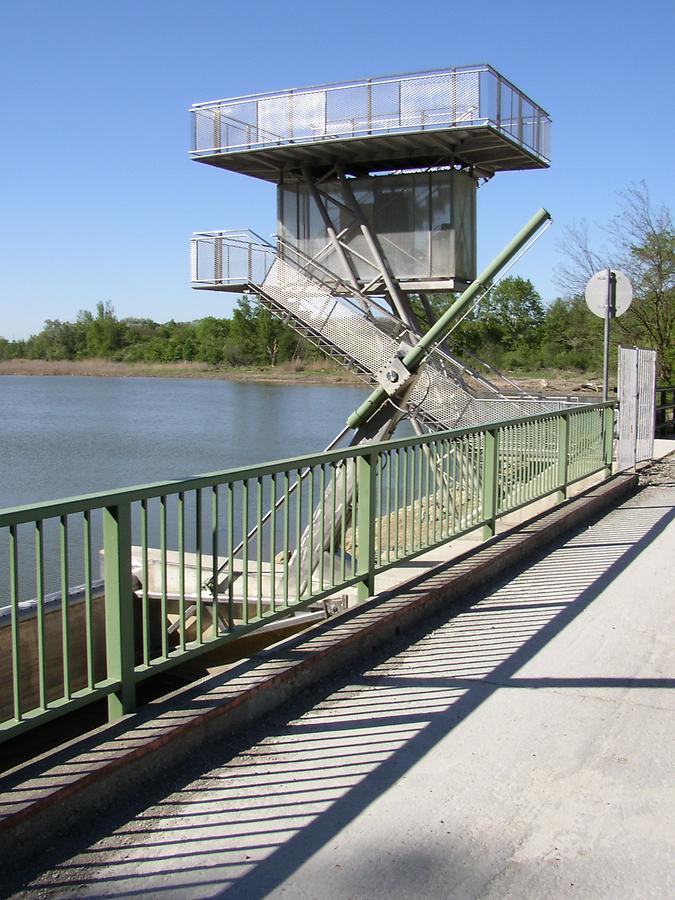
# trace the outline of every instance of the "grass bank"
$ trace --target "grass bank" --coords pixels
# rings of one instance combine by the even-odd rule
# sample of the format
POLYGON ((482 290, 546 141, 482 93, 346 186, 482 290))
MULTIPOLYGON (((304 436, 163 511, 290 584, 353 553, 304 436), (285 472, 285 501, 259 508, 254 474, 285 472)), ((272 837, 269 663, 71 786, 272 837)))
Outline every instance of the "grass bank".
POLYGON ((102 359, 91 359, 71 361, 58 361, 15 359, 0 362, 0 376, 72 376, 95 377, 148 377, 270 382, 281 383, 336 384, 363 385, 363 381, 346 371, 320 361, 305 362, 289 361, 274 367, 233 367, 216 366, 200 362, 152 363, 139 362, 135 363, 119 362, 102 359))
MULTIPOLYGON (((332 385, 364 385, 363 381, 348 371, 321 360, 306 362, 289 360, 274 367, 231 367, 211 365, 202 362, 140 363, 117 362, 103 359, 91 359, 71 361, 57 361, 14 359, 0 362, 0 376, 33 375, 46 376, 138 377, 183 378, 248 382, 321 384, 332 385)), ((597 394, 601 391, 601 375, 596 372, 583 373, 571 370, 548 369, 534 372, 522 370, 509 373, 511 380, 525 389, 540 394, 556 395, 580 393, 597 394)), ((495 379, 497 385, 508 391, 508 384, 495 379)))

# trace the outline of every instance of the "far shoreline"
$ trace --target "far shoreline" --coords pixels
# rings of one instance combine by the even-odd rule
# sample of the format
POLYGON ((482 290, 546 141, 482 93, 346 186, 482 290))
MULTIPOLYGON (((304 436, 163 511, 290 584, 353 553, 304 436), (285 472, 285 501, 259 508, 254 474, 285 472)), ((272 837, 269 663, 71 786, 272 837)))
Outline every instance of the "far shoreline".
POLYGON ((202 362, 151 363, 142 362, 134 363, 95 359, 69 361, 15 359, 0 361, 0 376, 49 376, 112 377, 147 377, 289 384, 302 384, 356 386, 365 386, 364 381, 348 371, 328 368, 317 362, 302 363, 298 362, 284 363, 274 367, 240 367, 234 368, 210 365, 202 362))
MULTIPOLYGON (((273 366, 224 367, 201 362, 150 363, 142 362, 133 363, 96 359, 66 361, 13 359, 0 361, 0 376, 71 376, 107 378, 114 377, 134 377, 207 380, 218 380, 245 383, 254 383, 367 387, 367 382, 347 370, 329 366, 320 360, 306 362, 292 361, 273 366)), ((537 373, 520 371, 509 376, 511 382, 526 390, 537 394, 554 396, 580 394, 596 395, 601 391, 599 374, 562 370, 546 370, 537 373)))

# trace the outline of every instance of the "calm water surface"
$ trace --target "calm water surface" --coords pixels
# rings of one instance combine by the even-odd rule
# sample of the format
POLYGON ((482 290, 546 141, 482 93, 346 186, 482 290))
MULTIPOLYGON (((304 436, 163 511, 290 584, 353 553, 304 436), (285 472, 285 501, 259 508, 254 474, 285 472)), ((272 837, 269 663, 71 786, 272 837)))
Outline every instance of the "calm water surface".
POLYGON ((342 428, 346 418, 368 393, 367 388, 300 385, 248 384, 233 382, 149 378, 39 377, 0 377, 0 450, 2 465, 0 484, 0 508, 124 486, 178 478, 322 450, 342 428))

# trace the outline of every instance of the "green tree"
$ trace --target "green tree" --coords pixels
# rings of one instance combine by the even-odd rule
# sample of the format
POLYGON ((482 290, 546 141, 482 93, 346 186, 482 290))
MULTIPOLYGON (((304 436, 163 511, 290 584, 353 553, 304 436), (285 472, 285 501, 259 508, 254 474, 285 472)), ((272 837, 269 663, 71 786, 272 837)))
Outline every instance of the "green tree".
POLYGON ((14 347, 12 346, 14 342, 11 342, 4 338, 0 336, 0 360, 7 360, 13 358, 13 353, 14 347))
POLYGON ((242 297, 238 302, 234 310, 223 352, 224 361, 228 364, 238 366, 255 364, 257 357, 255 318, 255 310, 252 302, 246 297, 242 297))
POLYGON ((584 371, 594 368, 599 368, 602 364, 602 339, 603 325, 602 320, 590 312, 582 296, 575 296, 567 298, 556 298, 546 311, 542 329, 542 338, 540 346, 540 354, 543 363, 549 366, 564 368, 573 368, 584 371))
POLYGON ((245 297, 238 302, 231 320, 208 317, 199 321, 158 323, 146 318, 129 318, 119 321, 110 303, 98 303, 94 312, 81 310, 75 323, 47 320, 41 331, 24 341, 9 341, 0 337, 0 360, 19 357, 52 360, 100 357, 132 362, 166 362, 199 360, 214 365, 273 365, 295 357, 311 358, 320 353, 267 309, 245 297))
POLYGON ((124 341, 126 330, 124 324, 117 319, 113 306, 108 301, 97 303, 95 315, 88 311, 82 311, 78 314, 77 323, 84 330, 85 338, 85 345, 83 355, 90 357, 112 358, 124 345, 124 341))
POLYGON ((315 354, 308 344, 296 335, 291 328, 274 315, 265 307, 252 301, 247 297, 242 297, 238 302, 233 313, 223 351, 224 362, 233 365, 275 365, 280 362, 299 356, 311 356, 315 354))
POLYGON ((58 320, 47 320, 41 332, 32 338, 32 353, 38 358, 54 360, 70 360, 75 359, 82 354, 85 344, 85 334, 82 328, 76 323, 62 322, 58 320))
POLYGON ((543 335, 545 312, 541 297, 530 280, 519 277, 507 277, 495 285, 480 302, 451 333, 450 344, 460 355, 464 352, 474 354, 493 365, 512 366, 537 366, 540 361, 540 346, 543 335))
POLYGON ((195 328, 196 351, 198 360, 212 364, 219 364, 223 362, 224 352, 230 326, 227 320, 209 316, 197 322, 195 328))
MULTIPOLYGON (((537 365, 540 357, 539 347, 543 336, 543 327, 545 312, 541 297, 530 280, 519 277, 507 277, 495 285, 452 331, 448 340, 448 347, 459 355, 474 354, 490 364, 511 366, 526 365, 537 365)), ((424 330, 447 310, 455 298, 452 294, 441 293, 413 298, 412 304, 424 330)))
POLYGON ((564 260, 558 270, 558 281, 569 295, 582 294, 587 280, 597 271, 608 266, 624 271, 633 283, 634 301, 627 313, 617 319, 615 333, 626 343, 651 347, 657 351, 657 379, 663 383, 670 383, 675 365, 675 234, 670 210, 663 205, 654 207, 645 182, 627 186, 619 195, 619 211, 609 222, 605 230, 610 237, 609 247, 597 248, 592 245, 587 224, 583 222, 568 228, 560 249, 564 260))
POLYGON ((544 309, 541 298, 530 280, 519 277, 507 277, 498 283, 481 302, 478 308, 476 321, 485 339, 508 351, 519 351, 526 354, 540 341, 544 316, 544 309))

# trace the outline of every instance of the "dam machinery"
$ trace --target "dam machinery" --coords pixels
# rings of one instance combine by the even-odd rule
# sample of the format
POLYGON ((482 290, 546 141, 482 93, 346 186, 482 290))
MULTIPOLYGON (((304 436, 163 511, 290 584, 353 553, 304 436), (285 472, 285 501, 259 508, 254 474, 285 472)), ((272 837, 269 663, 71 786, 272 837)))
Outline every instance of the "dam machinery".
POLYGON ((195 233, 191 246, 192 284, 199 290, 249 295, 339 364, 357 375, 370 391, 323 452, 0 511, 0 742, 93 700, 106 698, 111 719, 135 709, 137 685, 185 661, 204 660, 233 640, 234 659, 374 594, 376 577, 423 554, 474 534, 494 535, 497 520, 541 500, 563 500, 569 486, 612 470, 612 406, 528 394, 480 360, 462 358, 454 351, 453 331, 478 310, 484 295, 551 222, 546 210, 537 211, 490 264, 477 272, 477 191, 499 173, 548 167, 550 119, 545 111, 490 66, 480 65, 273 92, 198 104, 192 108, 193 160, 275 185, 278 233, 270 242, 247 230, 195 233))
MULTIPOLYGON (((399 396, 407 386, 406 414, 417 429, 435 430, 490 421, 542 409, 542 398, 533 398, 481 364, 464 362, 449 350, 443 335, 428 352, 415 385, 406 380, 398 362, 392 383, 392 360, 400 359, 402 348, 412 347, 435 321, 430 296, 464 292, 476 279, 476 204, 478 187, 499 172, 549 167, 549 118, 546 112, 491 67, 482 65, 261 94, 194 105, 192 159, 277 185, 277 233, 274 245, 250 231, 201 232, 192 241, 192 285, 198 289, 250 294, 327 354, 374 386, 382 383, 390 396, 399 396)), ((455 327, 477 302, 490 282, 486 280, 450 324, 455 327)), ((388 404, 391 421, 396 420, 392 403, 388 404)))
MULTIPOLYGON (((549 114, 489 65, 479 65, 279 91, 196 104, 192 109, 194 161, 273 183, 277 194, 277 232, 274 244, 247 230, 196 233, 191 244, 191 282, 196 289, 249 294, 338 363, 360 376, 374 393, 351 417, 331 447, 348 435, 350 445, 386 440, 405 417, 418 435, 558 409, 563 402, 530 395, 479 361, 462 361, 448 346, 447 335, 477 306, 501 270, 549 223, 550 215, 541 209, 482 274, 476 273, 477 191, 499 172, 549 167, 549 114), (437 320, 430 297, 437 294, 459 296, 437 320)), ((299 552, 303 558, 301 591, 334 538, 308 525, 299 552), (306 558, 308 543, 314 545, 313 558, 306 558)), ((348 507, 353 485, 339 486, 338 477, 325 491, 339 493, 348 507)), ((429 465, 445 471, 443 459, 427 459, 429 465)), ((445 478, 459 477, 459 462, 445 478)))
MULTIPOLYGON (((191 247, 191 278, 195 289, 249 294, 331 358, 361 377, 374 390, 369 400, 352 415, 332 446, 347 437, 351 446, 390 438, 401 420, 408 418, 418 435, 559 409, 563 402, 530 395, 478 360, 463 361, 449 348, 447 336, 475 308, 499 274, 551 220, 545 210, 538 212, 498 258, 477 277, 477 191, 499 172, 548 168, 550 119, 547 113, 491 66, 480 65, 270 92, 193 105, 192 157, 195 161, 272 183, 277 193, 277 232, 274 244, 248 230, 195 233, 191 247), (438 319, 431 296, 441 293, 452 301, 438 319)), ((302 590, 333 537, 315 535, 309 542, 309 524, 299 554, 313 542, 314 558, 303 563, 302 590)), ((341 494, 348 506, 353 485, 326 487, 341 494)), ((461 475, 458 462, 446 479, 461 475)), ((431 466, 444 468, 444 460, 427 460, 431 466)))

